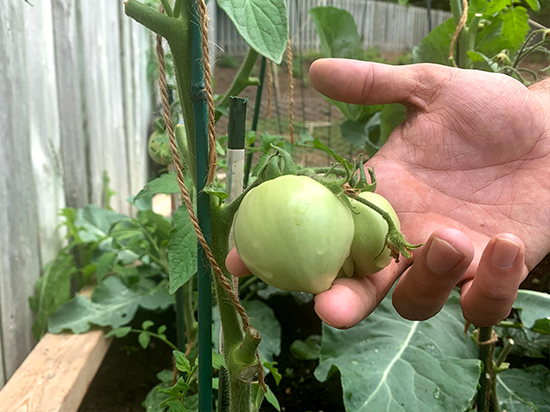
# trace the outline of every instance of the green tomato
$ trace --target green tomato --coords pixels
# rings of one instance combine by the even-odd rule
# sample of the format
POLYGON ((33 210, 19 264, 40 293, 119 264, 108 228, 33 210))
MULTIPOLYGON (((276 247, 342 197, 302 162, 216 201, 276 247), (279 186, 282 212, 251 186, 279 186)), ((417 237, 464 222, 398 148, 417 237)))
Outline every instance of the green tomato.
POLYGON ((166 166, 172 162, 172 156, 171 149, 169 145, 169 138, 167 133, 163 131, 163 132, 156 131, 150 135, 148 146, 148 151, 151 158, 155 163, 166 166))
POLYGON ((311 178, 303 176, 286 175, 265 182, 250 191, 243 200, 236 215, 234 226, 234 237, 237 250, 244 263, 251 272, 270 285, 285 290, 307 292, 316 294, 329 289, 349 254, 354 232, 352 213, 331 191, 311 178))
MULTIPOLYGON (((391 261, 390 250, 386 245, 386 235, 388 231, 388 225, 381 215, 367 206, 355 200, 350 199, 352 204, 358 213, 353 213, 353 217, 355 228, 354 238, 352 243, 350 257, 354 261, 354 275, 366 276, 377 272, 386 267, 391 261)), ((381 208, 389 214, 397 228, 400 229, 400 223, 394 210, 388 201, 380 195, 370 192, 363 192, 359 196, 381 208)), ((344 271, 349 277, 349 270, 344 271)))

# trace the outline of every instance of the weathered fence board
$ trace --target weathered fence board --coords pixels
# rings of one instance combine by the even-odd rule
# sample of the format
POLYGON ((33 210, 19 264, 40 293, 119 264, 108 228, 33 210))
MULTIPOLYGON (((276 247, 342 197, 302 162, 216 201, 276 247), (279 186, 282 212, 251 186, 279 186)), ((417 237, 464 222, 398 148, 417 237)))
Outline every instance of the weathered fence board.
POLYGON ((151 94, 147 72, 150 38, 146 30, 123 15, 123 2, 100 0, 92 2, 75 2, 71 0, 41 0, 30 5, 21 0, 2 0, 0 18, 0 147, 0 387, 9 378, 35 344, 31 331, 33 319, 27 298, 34 293, 34 284, 40 273, 40 268, 53 257, 61 245, 62 235, 56 228, 60 222, 59 212, 64 206, 81 207, 91 202, 102 205, 104 193, 104 170, 109 174, 112 189, 118 192, 110 206, 127 214, 131 209, 125 199, 140 190, 147 178, 147 133, 150 122, 151 94))
POLYGON ((8 0, 0 9, 0 81, 0 128, 2 135, 0 143, 0 315, 2 340, 1 345, 3 362, 3 369, 0 376, 7 379, 28 353, 33 343, 30 331, 32 316, 28 303, 28 297, 33 291, 32 285, 39 273, 39 248, 38 211, 32 165, 28 94, 29 90, 26 66, 24 14, 25 3, 15 0, 8 0))
MULTIPOLYGON (((287 0, 289 19, 289 32, 294 52, 321 51, 320 44, 315 29, 308 12, 310 8, 321 6, 332 6, 345 9, 354 16, 358 30, 363 40, 363 48, 376 47, 383 51, 402 52, 410 49, 419 44, 428 32, 427 11, 423 8, 401 6, 397 4, 367 0, 287 0)), ((220 10, 217 14, 216 28, 218 33, 218 44, 223 51, 230 54, 241 55, 246 53, 247 45, 238 33, 225 13, 220 10)), ((433 27, 441 23, 451 16, 448 12, 433 10, 431 14, 433 27)))

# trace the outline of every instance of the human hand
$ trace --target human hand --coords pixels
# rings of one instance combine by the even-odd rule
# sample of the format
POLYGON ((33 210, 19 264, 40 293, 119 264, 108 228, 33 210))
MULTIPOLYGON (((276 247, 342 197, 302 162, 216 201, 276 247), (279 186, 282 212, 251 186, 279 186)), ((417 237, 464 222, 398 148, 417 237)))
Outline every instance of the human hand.
MULTIPOLYGON (((407 120, 397 127, 382 148, 366 165, 376 169, 379 193, 388 199, 399 216, 403 233, 409 242, 426 244, 414 252, 412 259, 400 261, 371 276, 336 279, 331 289, 315 296, 315 310, 328 325, 347 329, 357 324, 373 311, 400 277, 393 293, 393 305, 403 317, 413 320, 425 320, 439 312, 455 285, 461 286, 461 302, 465 319, 478 326, 488 326, 497 323, 508 315, 520 284, 531 270, 550 250, 550 82, 539 83, 530 90, 511 78, 503 75, 428 64, 395 66, 341 59, 323 59, 315 62, 310 69, 311 83, 318 91, 334 99, 357 104, 403 103, 407 108, 407 120)), ((249 273, 233 249, 226 262, 229 271, 237 276, 249 273)))

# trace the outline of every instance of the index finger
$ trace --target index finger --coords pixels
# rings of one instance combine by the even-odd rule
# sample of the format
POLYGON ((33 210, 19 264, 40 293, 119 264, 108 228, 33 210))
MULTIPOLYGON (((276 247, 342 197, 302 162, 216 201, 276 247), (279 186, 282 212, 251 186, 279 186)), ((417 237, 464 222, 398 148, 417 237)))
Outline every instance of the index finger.
POLYGON ((310 80, 315 89, 328 97, 348 103, 366 105, 396 103, 402 103, 424 108, 439 89, 438 85, 452 77, 457 73, 457 69, 433 64, 420 64, 397 66, 347 59, 318 59, 310 67, 310 80))

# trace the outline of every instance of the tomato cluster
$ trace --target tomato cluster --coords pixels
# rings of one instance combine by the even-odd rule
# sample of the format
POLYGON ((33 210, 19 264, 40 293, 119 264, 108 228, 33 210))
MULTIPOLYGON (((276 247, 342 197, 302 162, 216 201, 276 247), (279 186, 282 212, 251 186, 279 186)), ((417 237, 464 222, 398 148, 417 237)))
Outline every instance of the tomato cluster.
MULTIPOLYGON (((391 262, 390 251, 386 246, 387 223, 378 213, 358 201, 350 199, 354 212, 327 188, 312 178, 304 176, 286 175, 262 183, 245 196, 236 215, 234 227, 235 244, 240 257, 251 272, 270 285, 285 290, 318 293, 328 290, 338 275, 369 275, 382 269, 391 262)), ((388 201, 381 196, 370 192, 364 192, 359 195, 389 213, 398 228, 399 224, 396 214, 388 201)))

